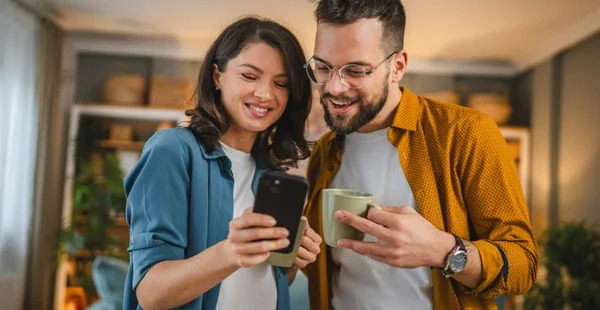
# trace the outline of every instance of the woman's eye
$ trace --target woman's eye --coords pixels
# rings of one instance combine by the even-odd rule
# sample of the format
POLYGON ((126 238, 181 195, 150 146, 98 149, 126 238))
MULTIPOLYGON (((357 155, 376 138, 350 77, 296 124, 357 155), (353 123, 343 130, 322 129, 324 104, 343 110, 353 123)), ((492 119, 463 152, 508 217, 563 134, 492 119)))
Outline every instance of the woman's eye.
POLYGON ((288 87, 288 83, 286 82, 279 82, 275 83, 275 85, 282 88, 286 88, 288 87))
POLYGON ((246 74, 242 74, 242 76, 246 79, 251 80, 253 81, 257 79, 257 77, 252 75, 246 74))

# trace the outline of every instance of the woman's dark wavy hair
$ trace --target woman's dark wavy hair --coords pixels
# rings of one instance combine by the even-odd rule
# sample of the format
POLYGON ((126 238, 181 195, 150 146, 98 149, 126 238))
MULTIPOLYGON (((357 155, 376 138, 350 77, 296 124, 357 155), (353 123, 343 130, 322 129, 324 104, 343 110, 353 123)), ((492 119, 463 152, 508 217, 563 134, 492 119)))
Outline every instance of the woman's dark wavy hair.
POLYGON ((310 157, 310 149, 304 135, 306 121, 311 107, 311 85, 303 66, 306 62, 302 48, 296 37, 287 29, 276 22, 267 19, 249 16, 241 19, 226 27, 209 49, 200 70, 195 96, 197 101, 194 109, 186 111, 186 115, 191 116, 189 127, 208 152, 212 153, 219 144, 219 138, 228 130, 230 118, 221 100, 221 95, 213 80, 213 69, 215 64, 220 72, 224 72, 229 61, 239 55, 244 48, 253 43, 264 43, 280 51, 284 60, 288 77, 288 104, 281 117, 271 126, 264 131, 259 133, 253 147, 253 153, 258 152, 264 156, 267 164, 283 168, 297 167, 297 161, 310 157))

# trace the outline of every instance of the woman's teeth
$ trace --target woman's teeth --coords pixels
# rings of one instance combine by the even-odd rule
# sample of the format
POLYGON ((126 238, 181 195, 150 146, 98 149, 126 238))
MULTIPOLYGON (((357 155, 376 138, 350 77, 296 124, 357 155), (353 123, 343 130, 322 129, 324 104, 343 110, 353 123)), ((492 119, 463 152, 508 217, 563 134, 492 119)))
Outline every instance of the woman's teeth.
POLYGON ((269 110, 267 108, 263 108, 252 105, 249 105, 250 108, 260 113, 265 113, 269 110))

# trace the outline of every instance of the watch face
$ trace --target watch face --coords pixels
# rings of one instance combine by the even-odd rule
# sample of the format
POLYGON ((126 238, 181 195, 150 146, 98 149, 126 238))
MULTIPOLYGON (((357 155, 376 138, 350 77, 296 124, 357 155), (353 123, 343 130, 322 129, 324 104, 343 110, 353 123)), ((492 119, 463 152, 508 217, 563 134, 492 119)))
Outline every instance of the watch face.
POLYGON ((459 272, 463 270, 466 266, 467 262, 467 253, 463 252, 457 252, 453 257, 451 261, 450 267, 453 272, 459 272))

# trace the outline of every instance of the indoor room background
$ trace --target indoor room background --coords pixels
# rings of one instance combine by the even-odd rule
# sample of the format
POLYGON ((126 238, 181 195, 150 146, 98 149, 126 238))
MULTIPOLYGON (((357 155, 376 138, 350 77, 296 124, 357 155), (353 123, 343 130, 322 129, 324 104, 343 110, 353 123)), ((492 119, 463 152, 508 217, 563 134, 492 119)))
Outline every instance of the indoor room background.
MULTIPOLYGON (((124 216, 123 178, 137 161, 145 142, 155 131, 184 124, 200 66, 208 45, 226 24, 243 14, 257 14, 279 20, 297 35, 308 58, 312 55, 316 27, 313 16, 316 1, 233 0, 213 1, 106 0, 88 1, 64 0, 0 0, 0 308, 5 310, 34 309, 119 309, 128 262, 129 231, 124 216)), ((513 155, 543 256, 547 244, 563 256, 550 256, 566 270, 579 263, 569 254, 600 258, 599 216, 600 180, 600 3, 596 0, 506 0, 478 1, 404 0, 408 17, 405 45, 409 56, 407 73, 400 83, 415 93, 485 112, 496 121, 513 155)), ((504 296, 497 299, 500 309, 535 309, 558 298, 544 289, 556 276, 541 264, 537 288, 522 296, 504 296)), ((316 89, 306 135, 314 141, 327 131, 316 89)), ((307 279, 300 275, 291 287, 293 310, 308 309, 307 279)), ((590 300, 600 295, 600 279, 596 279, 571 293, 590 300)), ((304 175, 306 161, 289 172, 304 175)))

